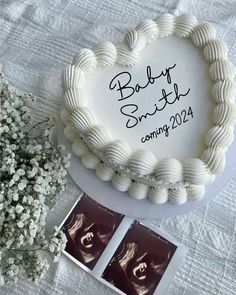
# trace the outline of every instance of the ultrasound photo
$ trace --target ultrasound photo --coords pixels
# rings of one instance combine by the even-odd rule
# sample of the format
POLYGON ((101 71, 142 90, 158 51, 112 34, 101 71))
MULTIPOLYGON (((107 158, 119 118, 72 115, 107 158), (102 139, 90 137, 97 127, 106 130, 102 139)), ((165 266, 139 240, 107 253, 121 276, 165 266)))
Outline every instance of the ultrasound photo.
POLYGON ((116 213, 102 206, 84 194, 78 202, 64 223, 62 228, 68 240, 65 250, 68 253, 88 268, 92 270, 109 242, 124 216, 118 213, 116 213))
POLYGON ((166 270, 166 269, 174 254, 177 248, 178 247, 150 229, 135 221, 130 227, 109 263, 102 274, 102 278, 126 294, 131 295, 149 295, 153 294, 166 270))

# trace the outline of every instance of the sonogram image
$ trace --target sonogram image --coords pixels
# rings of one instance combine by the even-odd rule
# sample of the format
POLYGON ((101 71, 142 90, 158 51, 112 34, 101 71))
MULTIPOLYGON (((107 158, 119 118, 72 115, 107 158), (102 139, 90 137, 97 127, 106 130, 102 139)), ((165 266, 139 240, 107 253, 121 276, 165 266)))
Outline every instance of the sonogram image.
POLYGON ((129 295, 149 295, 153 294, 159 283, 167 267, 177 248, 177 246, 143 225, 136 221, 130 227, 116 251, 102 275, 105 280, 120 290, 129 295))
POLYGON ((123 215, 114 212, 104 207, 96 202, 86 195, 83 195, 74 208, 62 227, 63 230, 68 240, 65 250, 67 252, 84 265, 90 269, 94 267, 116 230, 123 218, 123 215))

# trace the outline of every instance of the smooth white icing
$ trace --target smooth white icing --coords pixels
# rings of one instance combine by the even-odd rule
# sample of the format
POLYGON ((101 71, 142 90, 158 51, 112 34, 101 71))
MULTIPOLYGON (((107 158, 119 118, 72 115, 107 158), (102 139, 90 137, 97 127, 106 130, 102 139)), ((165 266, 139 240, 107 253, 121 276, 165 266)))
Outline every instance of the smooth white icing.
POLYGON ((136 150, 132 155, 129 162, 129 167, 131 170, 139 175, 146 175, 152 173, 154 170, 157 160, 153 153, 150 151, 143 149, 138 149, 140 150, 136 150))
POLYGON ((95 169, 100 162, 101 162, 99 158, 93 153, 91 151, 87 151, 89 152, 84 153, 81 158, 81 161, 84 166, 89 169, 95 169))
POLYGON ((115 140, 117 141, 114 141, 107 146, 105 150, 105 153, 108 159, 115 164, 124 165, 126 166, 128 164, 129 158, 132 152, 132 150, 130 146, 126 143, 119 140, 115 140))
POLYGON ((90 130, 87 135, 87 139, 93 148, 100 150, 105 148, 112 140, 112 136, 108 129, 103 126, 98 126, 100 125, 96 126, 91 129, 90 130))
POLYGON ((65 109, 63 109, 60 114, 60 117, 62 121, 64 124, 65 125, 71 124, 70 123, 71 118, 70 117, 70 113, 65 109))
POLYGON ((214 126, 207 132, 205 140, 207 146, 212 147, 217 147, 226 148, 231 145, 232 142, 234 138, 234 130, 232 127, 224 126, 214 126))
POLYGON ((208 42, 214 39, 215 39, 216 31, 213 25, 208 22, 202 22, 196 26, 191 34, 191 38, 196 47, 201 47, 205 46, 208 42))
POLYGON ((128 46, 131 51, 135 50, 136 51, 142 51, 144 48, 146 43, 146 39, 144 35, 140 32, 136 31, 138 30, 134 30, 129 32, 125 35, 124 41, 128 46))
POLYGON ((87 100, 84 92, 81 88, 75 87, 71 88, 66 89, 64 96, 64 104, 67 110, 71 112, 85 105, 87 100))
POLYGON ((154 173, 157 179, 158 180, 166 182, 175 183, 180 181, 183 179, 182 170, 182 165, 180 161, 170 158, 172 159, 164 159, 159 162, 158 163, 154 173))
POLYGON ((137 31, 142 33, 145 37, 147 43, 151 43, 155 41, 157 39, 158 33, 158 27, 155 21, 148 19, 144 21, 137 25, 136 29, 137 31))
POLYGON ((215 106, 213 112, 213 121, 215 124, 222 125, 227 125, 232 126, 235 124, 236 118, 236 105, 232 103, 228 102, 230 103, 221 103, 215 106))
POLYGON ((128 190, 128 193, 130 197, 137 199, 145 199, 147 197, 148 187, 147 185, 140 183, 141 182, 132 181, 130 186, 128 190))
POLYGON ((207 166, 213 174, 217 174, 221 173, 224 169, 225 165, 225 155, 224 150, 221 149, 223 148, 213 147, 208 147, 204 152, 201 158, 205 162, 207 166))
POLYGON ((148 197, 150 201, 156 204, 162 204, 168 201, 168 190, 167 188, 151 187, 150 187, 148 191, 148 197))
POLYGON ((212 62, 221 59, 226 59, 228 54, 228 47, 226 43, 222 40, 220 39, 216 39, 208 42, 205 46, 203 50, 203 52, 207 60, 207 61, 212 62))
POLYGON ((72 150, 76 156, 80 157, 86 153, 89 152, 89 149, 82 139, 79 137, 75 139, 72 144, 72 150))
POLYGON ((116 60, 117 55, 117 51, 115 45, 114 45, 110 42, 106 41, 96 45, 93 50, 97 59, 97 63, 98 67, 105 68, 114 64, 116 60))
POLYGON ((173 34, 175 29, 175 19, 174 15, 170 14, 164 14, 159 16, 153 21, 155 21, 157 25, 159 30, 158 35, 159 38, 161 38, 169 36, 173 34))
POLYGON ((82 86, 84 81, 84 73, 82 70, 82 69, 77 68, 73 65, 67 65, 62 74, 62 78, 63 86, 64 89, 82 86))
POLYGON ((67 125, 64 129, 64 134, 66 138, 67 139, 72 142, 78 137, 78 133, 76 131, 72 126, 70 123, 69 125, 67 125))
POLYGON ((179 37, 182 38, 187 38, 193 30, 197 23, 197 20, 195 16, 187 14, 183 14, 181 15, 176 17, 175 20, 175 29, 174 34, 179 37))
POLYGON ((123 192, 128 190, 131 183, 131 179, 125 175, 121 173, 115 173, 112 178, 112 183, 113 187, 119 191, 121 191, 123 192))
POLYGON ((187 191, 185 187, 175 187, 177 188, 173 188, 169 189, 168 195, 168 199, 171 203, 180 205, 185 203, 187 200, 187 191))
POLYGON ((104 181, 109 181, 113 178, 112 177, 114 174, 115 173, 113 169, 104 163, 101 163, 97 165, 96 170, 96 174, 98 178, 104 181))
POLYGON ((205 190, 205 186, 201 185, 191 185, 187 187, 186 187, 188 198, 189 200, 196 201, 200 199, 204 196, 205 190))
POLYGON ((77 68, 81 69, 86 72, 87 71, 91 71, 95 69, 97 65, 97 60, 95 54, 91 49, 83 48, 79 51, 79 52, 77 56, 74 57, 73 62, 73 63, 76 67, 77 68))
POLYGON ((123 43, 121 43, 116 46, 117 50, 117 63, 122 65, 125 66, 129 67, 133 66, 138 63, 139 59, 140 59, 139 54, 137 51, 130 51, 129 47, 125 44, 123 43))
POLYGON ((210 183, 212 181, 212 177, 208 168, 204 162, 200 159, 196 158, 190 158, 192 159, 188 159, 183 162, 183 171, 185 183, 186 182, 190 184, 203 185, 210 183))
POLYGON ((235 68, 234 66, 229 60, 225 59, 223 60, 218 60, 212 63, 209 69, 209 74, 213 81, 217 81, 227 79, 233 80, 233 79, 235 75, 235 68))
POLYGON ((215 83, 212 89, 212 94, 214 99, 217 103, 226 102, 232 102, 235 100, 236 90, 236 85, 234 81, 230 80, 223 80, 215 83))
POLYGON ((88 107, 83 107, 74 111, 71 116, 71 124, 78 130, 83 133, 87 133, 95 124, 95 117, 88 107))

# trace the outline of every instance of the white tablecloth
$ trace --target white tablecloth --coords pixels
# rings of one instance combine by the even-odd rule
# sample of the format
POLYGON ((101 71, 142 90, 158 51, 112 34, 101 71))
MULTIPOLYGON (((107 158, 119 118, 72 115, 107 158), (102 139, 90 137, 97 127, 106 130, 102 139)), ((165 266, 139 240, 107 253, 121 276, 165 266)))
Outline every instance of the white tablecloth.
MULTIPOLYGON (((152 18, 161 13, 168 12, 172 13, 177 9, 182 12, 190 12, 200 19, 213 22, 217 29, 218 35, 228 42, 230 59, 236 64, 236 2, 232 0, 224 1, 188 0, 141 0, 112 0, 85 0, 81 1, 71 0, 53 0, 49 1, 37 0, 18 0, 12 1, 0 0, 0 61, 4 66, 5 75, 11 83, 20 89, 32 93, 38 97, 37 105, 33 114, 34 120, 39 120, 52 113, 56 113, 58 105, 62 95, 60 87, 60 74, 66 63, 70 62, 74 54, 82 47, 90 47, 102 40, 110 40, 116 42, 122 39, 126 31, 134 27, 139 21, 148 17, 152 18)), ((178 272, 168 291, 168 295, 211 295, 231 295, 236 294, 236 178, 234 177, 223 190, 206 206, 188 214, 174 218, 162 220, 150 220, 145 222, 173 236, 189 248, 189 252, 178 272)), ((113 294, 111 290, 104 286, 88 275, 67 258, 63 256, 58 264, 52 266, 48 274, 38 286, 23 280, 16 285, 0 288, 0 294, 43 294, 81 294, 85 295, 92 294, 100 295, 113 294)), ((69 188, 60 198, 55 210, 51 213, 48 222, 48 227, 59 224, 76 198, 80 191, 73 182, 69 179, 69 188)))

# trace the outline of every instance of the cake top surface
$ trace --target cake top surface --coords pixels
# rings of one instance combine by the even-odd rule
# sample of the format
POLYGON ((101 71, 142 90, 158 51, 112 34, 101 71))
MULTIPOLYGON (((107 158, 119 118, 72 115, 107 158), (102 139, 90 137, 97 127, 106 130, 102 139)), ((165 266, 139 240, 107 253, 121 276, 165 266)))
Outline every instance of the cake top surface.
POLYGON ((199 157, 205 148, 205 134, 212 124, 211 120, 214 101, 211 96, 211 91, 213 84, 209 76, 209 66, 204 57, 202 51, 194 46, 191 41, 173 37, 160 39, 144 48, 138 65, 128 68, 117 64, 104 69, 97 69, 87 74, 83 88, 87 97, 87 105, 95 113, 98 124, 108 127, 114 139, 118 139, 126 142, 134 149, 142 148, 152 151, 159 158, 175 158, 181 160, 192 157, 199 157))

